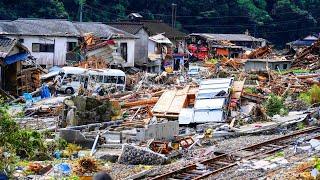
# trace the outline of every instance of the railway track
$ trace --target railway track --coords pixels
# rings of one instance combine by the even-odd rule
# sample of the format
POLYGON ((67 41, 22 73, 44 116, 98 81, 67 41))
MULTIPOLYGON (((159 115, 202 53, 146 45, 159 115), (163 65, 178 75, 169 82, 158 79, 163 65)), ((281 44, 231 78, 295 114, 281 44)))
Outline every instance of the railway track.
POLYGON ((293 133, 269 140, 256 144, 243 148, 239 149, 229 153, 221 153, 221 154, 209 159, 196 163, 187 166, 164 174, 149 179, 152 180, 178 179, 189 180, 195 180, 202 179, 207 177, 218 173, 232 167, 236 166, 242 160, 248 160, 265 156, 267 156, 273 153, 288 147, 295 137, 302 135, 306 135, 318 132, 320 132, 320 127, 312 127, 302 130, 293 132, 293 133))

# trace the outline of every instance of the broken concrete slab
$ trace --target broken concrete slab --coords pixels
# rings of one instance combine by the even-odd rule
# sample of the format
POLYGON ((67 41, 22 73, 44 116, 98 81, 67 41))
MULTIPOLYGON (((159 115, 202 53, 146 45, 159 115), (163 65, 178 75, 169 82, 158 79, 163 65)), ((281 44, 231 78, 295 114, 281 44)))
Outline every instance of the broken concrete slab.
POLYGON ((94 142, 94 139, 88 139, 82 134, 80 130, 66 129, 61 129, 59 130, 60 134, 59 134, 61 138, 67 141, 68 143, 72 143, 80 145, 83 147, 86 147, 91 148, 94 142))

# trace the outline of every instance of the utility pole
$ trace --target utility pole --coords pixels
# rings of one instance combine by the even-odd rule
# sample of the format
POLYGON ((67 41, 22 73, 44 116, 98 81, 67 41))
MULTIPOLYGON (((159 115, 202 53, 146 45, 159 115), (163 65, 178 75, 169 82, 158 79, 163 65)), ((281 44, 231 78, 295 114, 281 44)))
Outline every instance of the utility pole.
POLYGON ((80 7, 79 16, 79 22, 82 22, 83 20, 83 6, 86 0, 79 0, 79 7, 80 5, 79 9, 80 7))
POLYGON ((175 22, 176 24, 175 20, 176 22, 176 16, 177 4, 173 3, 172 4, 172 28, 175 28, 175 22))

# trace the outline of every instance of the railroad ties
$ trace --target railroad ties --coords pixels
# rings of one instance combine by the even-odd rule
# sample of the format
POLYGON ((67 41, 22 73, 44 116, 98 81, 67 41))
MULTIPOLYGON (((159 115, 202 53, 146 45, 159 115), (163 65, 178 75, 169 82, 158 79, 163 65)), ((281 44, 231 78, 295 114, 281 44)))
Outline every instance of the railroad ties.
POLYGON ((163 180, 167 179, 172 180, 176 179, 179 180, 196 180, 205 178, 237 165, 243 160, 248 160, 258 158, 262 158, 268 156, 273 153, 283 149, 289 146, 293 141, 295 137, 302 135, 306 135, 318 132, 320 132, 320 127, 312 127, 302 130, 296 131, 292 133, 256 144, 243 148, 234 151, 229 153, 222 153, 212 158, 196 163, 187 166, 164 174, 151 178, 149 179, 156 180, 163 180))

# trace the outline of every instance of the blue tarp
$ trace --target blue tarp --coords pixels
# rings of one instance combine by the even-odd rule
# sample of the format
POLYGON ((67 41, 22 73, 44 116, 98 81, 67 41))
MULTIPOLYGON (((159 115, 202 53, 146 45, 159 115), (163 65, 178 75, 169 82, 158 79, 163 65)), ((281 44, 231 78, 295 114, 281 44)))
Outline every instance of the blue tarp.
POLYGON ((28 58, 29 54, 27 53, 19 53, 17 54, 16 54, 9 56, 4 59, 5 64, 10 65, 8 64, 12 64, 16 62, 26 60, 28 58))

